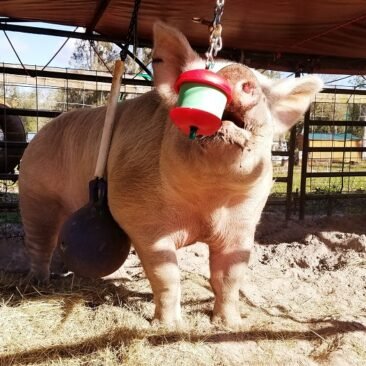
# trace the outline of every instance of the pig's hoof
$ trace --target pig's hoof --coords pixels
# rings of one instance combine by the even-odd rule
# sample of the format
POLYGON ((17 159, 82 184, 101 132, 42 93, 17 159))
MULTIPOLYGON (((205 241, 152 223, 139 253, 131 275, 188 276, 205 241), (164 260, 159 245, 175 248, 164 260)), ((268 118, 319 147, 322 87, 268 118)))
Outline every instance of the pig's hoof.
POLYGON ((34 285, 42 286, 50 284, 49 283, 50 277, 48 272, 36 272, 31 270, 27 275, 24 282, 27 283, 34 285))
POLYGON ((214 314, 211 319, 213 324, 218 325, 216 326, 227 328, 231 330, 238 330, 242 327, 243 323, 243 321, 240 316, 239 314, 234 316, 232 315, 229 316, 225 315, 218 314, 214 314))
POLYGON ((160 319, 154 318, 151 323, 152 327, 157 328, 164 328, 170 331, 172 330, 176 331, 180 331, 185 329, 185 325, 182 319, 160 319))

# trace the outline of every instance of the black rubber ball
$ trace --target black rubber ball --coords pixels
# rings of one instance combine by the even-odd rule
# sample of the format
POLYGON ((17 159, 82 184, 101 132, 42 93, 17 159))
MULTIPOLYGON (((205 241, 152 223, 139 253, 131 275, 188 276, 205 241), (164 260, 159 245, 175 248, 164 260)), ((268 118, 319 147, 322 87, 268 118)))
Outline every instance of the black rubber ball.
POLYGON ((130 239, 124 231, 117 225, 109 211, 103 210, 87 205, 74 213, 66 222, 61 231, 59 240, 60 250, 64 261, 68 269, 80 276, 85 277, 98 278, 109 275, 121 267, 127 258, 131 245, 130 239))
POLYGON ((91 202, 78 210, 66 221, 61 230, 59 240, 60 251, 66 265, 69 270, 82 277, 99 278, 110 274, 117 270, 125 261, 129 253, 131 244, 128 236, 119 226, 114 220, 106 204, 101 205, 91 202))

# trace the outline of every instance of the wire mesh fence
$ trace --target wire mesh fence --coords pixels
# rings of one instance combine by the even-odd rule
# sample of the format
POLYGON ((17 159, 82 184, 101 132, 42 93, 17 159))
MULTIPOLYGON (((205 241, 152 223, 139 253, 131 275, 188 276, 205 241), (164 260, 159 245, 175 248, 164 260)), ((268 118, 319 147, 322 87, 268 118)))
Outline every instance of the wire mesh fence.
MULTIPOLYGON (((105 105, 109 96, 111 77, 109 73, 101 71, 89 71, 72 69, 50 68, 45 69, 34 66, 26 66, 26 69, 22 69, 17 65, 3 63, 1 68, 0 91, 0 237, 8 238, 22 236, 21 220, 18 208, 18 186, 17 182, 18 166, 21 155, 18 151, 21 145, 23 151, 27 144, 35 136, 38 131, 54 117, 63 112, 75 109, 95 107, 105 105), (21 136, 12 132, 14 128, 21 128, 23 132, 21 136), (16 160, 16 164, 8 164, 12 158, 16 160)), ((121 100, 133 98, 151 89, 150 83, 144 74, 137 75, 124 75, 124 82, 121 88, 121 100)))
POLYGON ((300 208, 302 218, 305 214, 305 210, 311 214, 317 214, 338 212, 347 213, 358 213, 363 212, 366 199, 366 92, 362 90, 331 89, 317 95, 304 121, 304 127, 299 136, 299 145, 302 155, 302 164, 300 178, 301 201, 300 208))
MULTIPOLYGON (((362 211, 365 202, 366 186, 366 134, 366 92, 358 90, 330 89, 317 95, 305 119, 286 136, 279 137, 273 144, 273 164, 275 183, 266 210, 279 210, 288 217, 293 214, 325 214, 341 211, 348 213, 362 211)), ((107 72, 51 68, 43 70, 34 66, 19 70, 18 65, 3 64, 0 85, 0 104, 9 107, 0 109, 3 120, 0 127, 0 160, 8 161, 21 142, 26 145, 51 118, 65 111, 78 108, 87 108, 104 105, 108 99, 111 77, 107 72), (20 116, 25 135, 18 142, 4 122, 8 116, 20 116)), ((0 173, 0 236, 22 235, 17 202, 17 167, 11 168, 7 164, 0 173), (15 230, 9 230, 10 223, 15 230)), ((142 74, 138 75, 125 75, 124 83, 121 91, 121 99, 133 98, 151 89, 150 82, 142 74)))

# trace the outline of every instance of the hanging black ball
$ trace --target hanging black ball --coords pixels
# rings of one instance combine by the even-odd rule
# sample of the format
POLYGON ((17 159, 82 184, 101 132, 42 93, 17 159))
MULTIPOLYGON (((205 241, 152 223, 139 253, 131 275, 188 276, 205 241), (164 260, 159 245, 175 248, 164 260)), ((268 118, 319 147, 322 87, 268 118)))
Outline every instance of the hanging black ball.
POLYGON ((106 182, 102 179, 98 178, 90 182, 89 186, 90 194, 90 199, 89 203, 74 213, 64 224, 61 230, 59 238, 59 245, 61 254, 66 265, 69 270, 83 277, 98 278, 111 274, 119 268, 125 261, 129 253, 131 244, 128 236, 119 226, 114 220, 109 210, 107 202, 107 187, 106 182))

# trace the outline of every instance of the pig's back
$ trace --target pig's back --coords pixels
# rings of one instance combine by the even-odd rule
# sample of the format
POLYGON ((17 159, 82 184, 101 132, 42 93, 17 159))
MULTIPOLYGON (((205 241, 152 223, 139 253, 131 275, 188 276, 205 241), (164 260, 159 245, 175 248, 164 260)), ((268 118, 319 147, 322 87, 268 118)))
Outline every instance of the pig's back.
MULTIPOLYGON (((88 181, 93 178, 104 122, 106 107, 78 110, 65 113, 56 118, 41 129, 29 145, 26 150, 21 161, 19 183, 21 193, 43 195, 61 200, 70 200, 69 206, 76 206, 87 199, 87 191, 88 181)), ((150 116, 158 106, 159 97, 153 91, 140 97, 118 104, 115 121, 115 127, 109 160, 116 160, 112 157, 120 156, 117 151, 127 151, 132 148, 131 144, 141 139, 140 132, 147 129, 152 125, 150 116), (142 113, 144 116, 143 120, 139 117, 142 113)))

